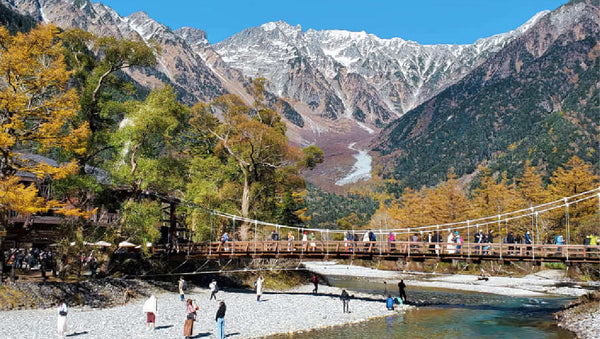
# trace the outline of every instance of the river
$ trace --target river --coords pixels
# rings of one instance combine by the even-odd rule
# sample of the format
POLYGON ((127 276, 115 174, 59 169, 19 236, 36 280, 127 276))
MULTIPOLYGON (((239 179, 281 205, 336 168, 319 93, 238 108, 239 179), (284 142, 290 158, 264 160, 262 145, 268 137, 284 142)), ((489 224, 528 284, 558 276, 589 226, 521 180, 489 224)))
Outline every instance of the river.
MULTIPOLYGON (((491 294, 433 289, 413 288, 408 287, 407 292, 409 301, 419 305, 417 309, 401 314, 394 313, 388 317, 368 321, 360 323, 312 331, 308 333, 299 333, 292 335, 281 335, 270 337, 274 339, 292 338, 297 339, 310 339, 397 338, 560 338, 576 338, 573 334, 554 325, 552 315, 572 298, 528 298, 503 296, 491 294)), ((358 280, 330 278, 330 282, 334 286, 356 291, 383 294, 386 287, 381 283, 358 280)), ((397 295, 397 289, 392 289, 390 293, 397 295)))

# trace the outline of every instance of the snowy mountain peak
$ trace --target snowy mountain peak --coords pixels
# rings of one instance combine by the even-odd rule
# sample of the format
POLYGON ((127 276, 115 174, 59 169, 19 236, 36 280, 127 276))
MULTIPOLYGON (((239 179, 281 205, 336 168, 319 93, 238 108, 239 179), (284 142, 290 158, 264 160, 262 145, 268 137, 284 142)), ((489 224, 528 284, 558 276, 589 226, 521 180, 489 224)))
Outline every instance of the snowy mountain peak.
POLYGON ((275 22, 269 22, 261 25, 260 28, 266 31, 280 30, 284 32, 293 32, 295 33, 302 32, 302 29, 300 25, 293 26, 288 23, 284 21, 277 21, 275 22))
POLYGON ((207 38, 207 35, 205 31, 196 28, 188 27, 182 27, 174 31, 175 34, 183 39, 191 46, 203 46, 201 47, 209 46, 210 44, 207 38))
POLYGON ((170 29, 166 26, 157 22, 149 17, 147 13, 141 11, 132 14, 125 18, 126 21, 132 29, 136 31, 143 39, 147 41, 156 35, 158 35, 168 31, 170 33, 170 29))

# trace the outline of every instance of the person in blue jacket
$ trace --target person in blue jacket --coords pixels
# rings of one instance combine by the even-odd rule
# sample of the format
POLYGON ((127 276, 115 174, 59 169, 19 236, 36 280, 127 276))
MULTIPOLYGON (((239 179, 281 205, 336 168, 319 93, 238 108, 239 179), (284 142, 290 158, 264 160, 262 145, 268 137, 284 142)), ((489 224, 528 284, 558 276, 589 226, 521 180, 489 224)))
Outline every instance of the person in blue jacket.
POLYGON ((394 299, 390 296, 392 295, 388 295, 388 298, 386 300, 386 306, 388 310, 394 310, 394 299))

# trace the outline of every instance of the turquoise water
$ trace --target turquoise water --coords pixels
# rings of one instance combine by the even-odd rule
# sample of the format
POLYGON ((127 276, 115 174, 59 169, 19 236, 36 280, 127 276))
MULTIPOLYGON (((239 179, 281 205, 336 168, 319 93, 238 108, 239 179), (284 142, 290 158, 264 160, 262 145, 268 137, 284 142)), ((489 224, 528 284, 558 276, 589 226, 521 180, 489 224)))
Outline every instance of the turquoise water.
MULTIPOLYGON (((413 288, 407 288, 408 300, 420 305, 418 309, 402 314, 395 313, 391 316, 361 323, 290 335, 276 336, 272 338, 337 338, 341 339, 366 338, 566 338, 576 338, 571 332, 563 330, 554 325, 552 314, 560 309, 571 298, 525 298, 509 297, 489 294, 413 288)), ((332 281, 332 285, 359 291, 383 294, 385 287, 381 284, 359 281, 338 280, 332 281)), ((398 290, 392 290, 392 294, 398 290)))

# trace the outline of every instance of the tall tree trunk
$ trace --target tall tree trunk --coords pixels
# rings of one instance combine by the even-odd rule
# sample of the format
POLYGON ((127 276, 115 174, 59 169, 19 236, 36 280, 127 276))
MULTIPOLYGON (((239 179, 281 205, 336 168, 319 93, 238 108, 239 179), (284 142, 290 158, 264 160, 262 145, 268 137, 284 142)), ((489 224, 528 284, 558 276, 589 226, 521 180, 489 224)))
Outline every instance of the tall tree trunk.
MULTIPOLYGON (((243 218, 248 218, 249 214, 250 191, 249 176, 249 172, 244 169, 242 170, 244 177, 244 183, 242 196, 241 207, 241 213, 243 218)), ((241 240, 247 240, 248 238, 249 224, 246 222, 244 222, 241 227, 239 232, 241 240)))

